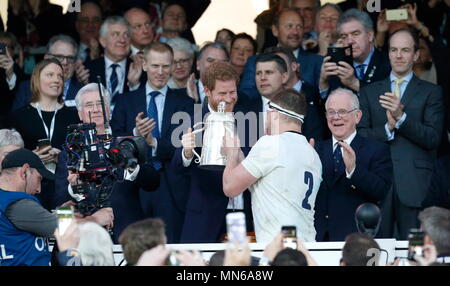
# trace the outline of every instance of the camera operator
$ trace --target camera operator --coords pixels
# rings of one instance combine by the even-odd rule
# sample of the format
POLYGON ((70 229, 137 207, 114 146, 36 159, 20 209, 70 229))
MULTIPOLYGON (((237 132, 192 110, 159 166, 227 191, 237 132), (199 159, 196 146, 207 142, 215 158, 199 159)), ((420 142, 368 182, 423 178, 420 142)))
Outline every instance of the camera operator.
MULTIPOLYGON (((139 200, 139 189, 146 191, 154 191, 159 185, 159 176, 152 166, 146 164, 137 166, 133 173, 125 169, 124 181, 114 183, 112 193, 108 200, 111 202, 111 207, 106 207, 98 210, 90 216, 83 217, 87 220, 92 220, 103 226, 109 227, 113 227, 113 239, 116 243, 119 236, 124 228, 128 225, 145 217, 141 208, 139 200)), ((94 122, 96 126, 97 135, 104 138, 106 133, 100 96, 97 83, 90 83, 80 89, 75 98, 76 105, 80 119, 84 123, 94 122)), ((57 204, 67 203, 73 199, 68 191, 69 181, 71 185, 79 183, 77 174, 69 174, 67 168, 67 154, 64 150, 59 156, 56 172, 56 200, 57 204)), ((108 91, 102 85, 102 91, 104 99, 106 118, 110 117, 110 96, 108 91)))
POLYGON ((21 148, 8 153, 2 161, 2 171, 0 175, 0 247, 2 250, 0 253, 0 264, 3 266, 26 265, 33 266, 49 266, 50 260, 50 255, 48 248, 47 237, 52 237, 57 225, 57 217, 42 207, 38 200, 34 195, 40 193, 41 189, 41 180, 45 178, 50 180, 54 180, 54 175, 47 170, 37 155, 26 149, 21 148))
MULTIPOLYGON (((435 246, 437 257, 436 262, 450 265, 450 210, 438 207, 431 207, 420 212, 418 218, 421 223, 421 229, 424 233, 424 258, 430 257, 431 246, 435 246)), ((420 258, 414 257, 420 262, 420 258)), ((427 262, 431 263, 434 261, 429 261, 427 262)))

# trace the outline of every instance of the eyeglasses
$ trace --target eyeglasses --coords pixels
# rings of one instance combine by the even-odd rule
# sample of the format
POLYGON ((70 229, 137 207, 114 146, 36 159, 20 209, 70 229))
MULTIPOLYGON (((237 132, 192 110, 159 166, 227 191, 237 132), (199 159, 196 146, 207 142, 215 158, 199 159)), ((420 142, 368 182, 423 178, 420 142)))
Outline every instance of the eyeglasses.
POLYGON ((333 117, 337 114, 340 118, 344 117, 351 112, 352 112, 358 109, 356 108, 353 109, 349 111, 345 110, 346 109, 341 109, 337 111, 333 110, 327 110, 325 113, 327 118, 328 117, 333 117))
POLYGON ((90 102, 84 105, 83 108, 87 109, 85 110, 89 110, 91 111, 95 109, 96 106, 98 108, 96 109, 101 109, 102 107, 101 101, 100 101, 96 103, 90 102))
POLYGON ((181 65, 185 65, 189 63, 188 62, 192 59, 190 58, 183 58, 185 59, 174 60, 174 64, 175 66, 179 64, 181 65))
POLYGON ((47 54, 50 56, 56 59, 60 62, 62 63, 65 60, 67 60, 67 63, 72 64, 74 63, 76 59, 75 56, 68 56, 52 54, 47 54))

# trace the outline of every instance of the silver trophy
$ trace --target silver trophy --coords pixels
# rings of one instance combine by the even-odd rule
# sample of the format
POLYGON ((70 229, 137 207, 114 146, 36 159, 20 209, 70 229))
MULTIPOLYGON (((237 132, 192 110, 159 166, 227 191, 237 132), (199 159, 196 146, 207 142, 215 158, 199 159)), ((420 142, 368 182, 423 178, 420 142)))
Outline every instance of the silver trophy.
POLYGON ((201 157, 194 149, 193 151, 196 157, 195 162, 198 163, 200 168, 211 170, 223 170, 226 164, 227 157, 223 156, 221 151, 223 143, 223 138, 227 130, 231 136, 235 136, 235 120, 232 112, 225 112, 226 103, 222 101, 218 105, 218 112, 213 112, 208 115, 204 123, 200 122, 193 126, 194 129, 203 124, 204 127, 193 131, 193 135, 204 131, 201 157))

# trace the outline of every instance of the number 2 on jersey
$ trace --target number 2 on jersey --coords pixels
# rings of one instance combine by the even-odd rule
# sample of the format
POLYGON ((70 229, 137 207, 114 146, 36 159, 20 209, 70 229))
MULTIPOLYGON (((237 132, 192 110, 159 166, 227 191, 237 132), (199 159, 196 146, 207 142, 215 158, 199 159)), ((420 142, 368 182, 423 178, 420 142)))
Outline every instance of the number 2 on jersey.
POLYGON ((308 200, 311 194, 312 194, 313 186, 313 176, 311 172, 305 171, 304 179, 304 183, 308 185, 308 189, 305 196, 304 200, 302 202, 302 206, 304 209, 311 210, 311 206, 308 202, 308 200))

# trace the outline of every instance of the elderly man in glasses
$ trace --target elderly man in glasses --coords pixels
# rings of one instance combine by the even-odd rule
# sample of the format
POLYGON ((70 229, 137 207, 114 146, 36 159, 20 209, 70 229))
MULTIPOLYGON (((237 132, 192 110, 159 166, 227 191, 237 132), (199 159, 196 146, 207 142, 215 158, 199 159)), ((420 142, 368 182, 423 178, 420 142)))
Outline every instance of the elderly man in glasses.
MULTIPOLYGON (((78 91, 83 86, 78 81, 75 75, 75 63, 78 50, 78 46, 74 39, 66 35, 60 34, 52 37, 47 44, 47 51, 44 58, 56 58, 61 64, 63 68, 64 84, 63 91, 61 95, 66 106, 74 107, 75 103, 74 99, 78 91)), ((28 80, 20 83, 12 107, 12 112, 28 104, 31 97, 30 81, 28 80)))
POLYGON ((367 203, 372 203, 380 205, 391 187, 393 169, 388 145, 371 139, 364 138, 357 134, 356 127, 362 117, 358 97, 348 89, 338 88, 331 93, 326 102, 326 116, 328 126, 332 134, 332 139, 315 143, 315 148, 319 155, 323 166, 323 180, 318 193, 315 206, 315 226, 317 233, 316 241, 343 241, 348 234, 357 232, 355 220, 355 211, 360 204, 367 203))

